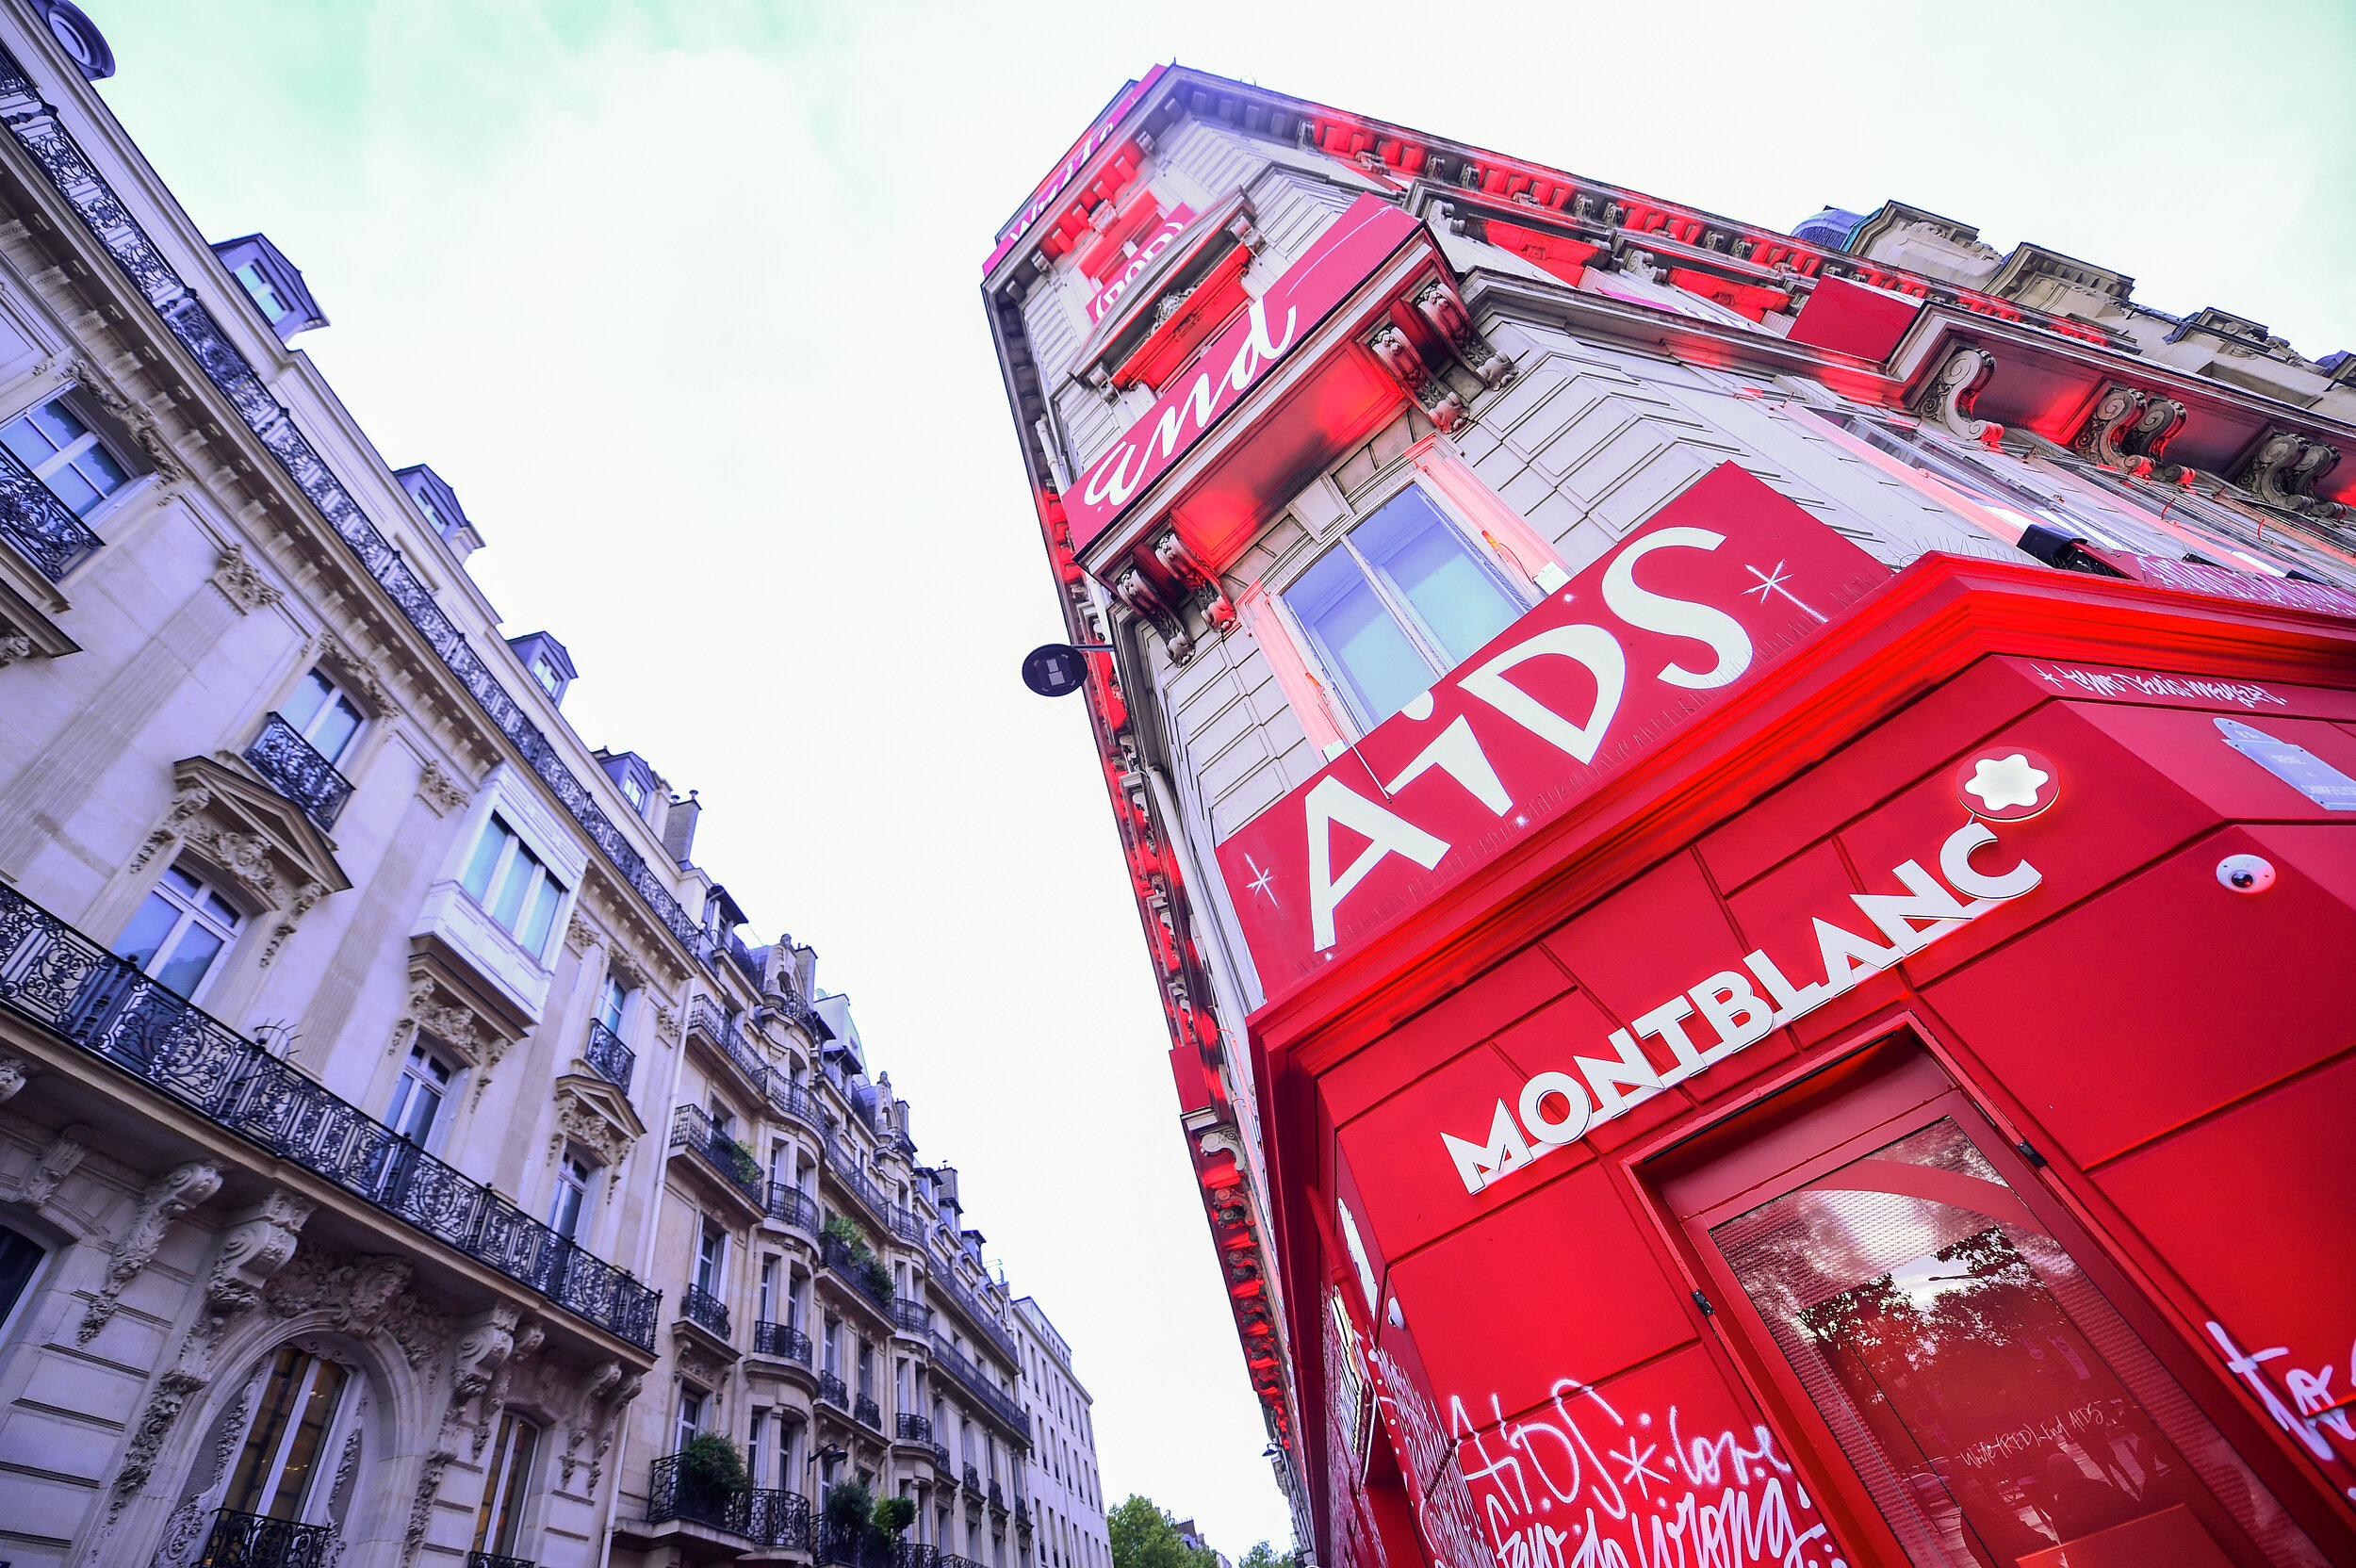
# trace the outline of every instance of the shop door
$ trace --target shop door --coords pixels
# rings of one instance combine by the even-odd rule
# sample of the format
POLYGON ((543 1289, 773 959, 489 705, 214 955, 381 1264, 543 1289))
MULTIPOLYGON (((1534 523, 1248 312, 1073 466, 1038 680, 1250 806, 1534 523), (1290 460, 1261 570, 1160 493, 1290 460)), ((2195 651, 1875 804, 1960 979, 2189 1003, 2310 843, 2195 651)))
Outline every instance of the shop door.
POLYGON ((2090 1247, 2051 1202, 2033 1173, 1927 1057, 1917 1055, 1877 1085, 1780 1120, 1763 1148, 1721 1141, 1717 1166, 1671 1183, 1668 1197, 1719 1199, 1678 1217, 1766 1374, 1815 1430, 1792 1434, 1869 1499, 1916 1568, 2248 1568, 2326 1560, 2113 1303, 2127 1286, 2104 1266, 2089 1274, 2090 1247))

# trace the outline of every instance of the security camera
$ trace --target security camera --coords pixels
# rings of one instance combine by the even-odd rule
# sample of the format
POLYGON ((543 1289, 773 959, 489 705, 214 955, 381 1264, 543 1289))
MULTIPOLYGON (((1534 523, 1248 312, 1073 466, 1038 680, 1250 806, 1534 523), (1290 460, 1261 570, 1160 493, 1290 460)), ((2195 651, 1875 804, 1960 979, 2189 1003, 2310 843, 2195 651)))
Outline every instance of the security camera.
POLYGON ((2276 870, 2269 861, 2258 856, 2247 854, 2236 854, 2226 858, 2218 863, 2216 874, 2220 884, 2232 891, 2249 894, 2264 892, 2271 888, 2277 880, 2276 870))

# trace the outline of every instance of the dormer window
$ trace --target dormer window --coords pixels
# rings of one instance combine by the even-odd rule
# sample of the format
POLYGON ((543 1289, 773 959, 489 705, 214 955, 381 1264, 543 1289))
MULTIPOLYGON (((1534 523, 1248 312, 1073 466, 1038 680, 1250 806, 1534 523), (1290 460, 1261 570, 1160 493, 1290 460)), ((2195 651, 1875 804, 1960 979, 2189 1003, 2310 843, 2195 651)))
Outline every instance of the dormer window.
POLYGON ((643 814, 648 795, 647 790, 642 779, 634 773, 625 773, 621 784, 622 792, 632 808, 643 814))
POLYGON ((547 632, 537 632, 509 640, 509 645, 533 682, 540 687, 552 702, 559 702, 577 672, 562 644, 547 632))
POLYGON ((221 262, 283 343, 302 332, 329 324, 303 281, 301 271, 264 236, 257 234, 216 244, 213 249, 221 262))
POLYGON ((530 664, 530 671, 536 682, 553 698, 563 686, 563 678, 559 673, 551 658, 544 650, 534 656, 530 664))
POLYGON ((288 308, 279 297, 268 279, 264 277, 256 264, 249 262, 235 269, 233 275, 241 283, 268 320, 274 324, 288 313, 288 308))

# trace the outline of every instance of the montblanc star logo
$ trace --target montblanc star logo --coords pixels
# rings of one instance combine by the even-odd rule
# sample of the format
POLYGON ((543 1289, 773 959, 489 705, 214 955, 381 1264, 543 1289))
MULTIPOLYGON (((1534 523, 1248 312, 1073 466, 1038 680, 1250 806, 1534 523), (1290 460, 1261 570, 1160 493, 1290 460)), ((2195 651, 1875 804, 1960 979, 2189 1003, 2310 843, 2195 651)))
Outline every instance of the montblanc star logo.
POLYGON ((1955 787, 1963 805, 1979 818, 2001 821, 2017 821, 2037 815, 2053 804, 2058 795, 2056 769, 2043 756, 2024 748, 1997 745, 1966 760, 1955 771, 1955 787))

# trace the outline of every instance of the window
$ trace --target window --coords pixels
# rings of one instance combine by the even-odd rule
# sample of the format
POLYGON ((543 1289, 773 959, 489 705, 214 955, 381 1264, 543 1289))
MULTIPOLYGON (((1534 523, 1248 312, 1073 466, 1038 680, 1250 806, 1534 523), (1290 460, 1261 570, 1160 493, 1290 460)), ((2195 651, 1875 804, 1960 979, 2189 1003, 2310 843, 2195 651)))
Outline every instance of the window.
POLYGON ((727 1234, 715 1227, 707 1224, 702 1233, 697 1251, 695 1282, 696 1287, 716 1298, 722 1289, 727 1234))
POLYGON ((106 496, 126 483, 130 476, 90 428, 60 400, 54 400, 28 411, 0 429, 0 441, 62 502, 77 515, 87 516, 106 496))
POLYGON ((545 953, 556 913, 566 890, 504 820, 495 813, 489 818, 461 882, 465 889, 495 922, 511 933, 536 960, 545 953))
POLYGON ((393 1132, 420 1147, 425 1147, 435 1128, 455 1072, 451 1065, 420 1040, 413 1044, 393 1095, 386 1121, 393 1132))
POLYGON ((775 1312, 777 1274, 779 1259, 775 1256, 765 1256, 761 1263, 759 1285, 758 1321, 776 1322, 775 1312))
POLYGON ((778 1470, 777 1485, 781 1489, 793 1489, 800 1479, 795 1464, 795 1446, 799 1426, 780 1413, 777 1426, 777 1456, 778 1470))
POLYGON ((260 270, 256 263, 247 262, 235 269, 233 274, 243 286, 269 321, 275 323, 288 313, 288 308, 279 297, 274 287, 260 270))
POLYGON ((176 865, 169 869, 131 920, 113 950, 170 990, 193 1001, 213 970, 218 957, 235 939, 243 917, 195 875, 176 865))
POLYGON ((683 1391, 678 1413, 677 1449, 682 1451, 702 1429, 704 1397, 700 1394, 683 1391))
POLYGON ((496 1443, 492 1449, 475 1535, 475 1550, 511 1557, 517 1555, 528 1485, 539 1435, 537 1428, 511 1413, 501 1415, 496 1443))
POLYGON ((556 1187, 548 1221, 549 1227, 567 1241, 576 1239, 577 1231, 594 1177, 595 1167, 568 1147, 560 1157, 556 1187))
POLYGON ((556 695, 563 683, 563 677, 548 655, 544 651, 534 655, 528 667, 532 678, 551 698, 556 695))
POLYGON ((1419 489, 1410 485, 1353 529, 1297 579, 1283 596, 1362 731, 1382 723, 1517 619, 1528 608, 1419 489))
POLYGON ((0 1226, 0 1329, 7 1326, 45 1254, 43 1249, 25 1236, 4 1226, 0 1226))
POLYGON ((617 1037, 621 1034, 627 1004, 633 991, 610 973, 602 983, 597 1002, 596 1014, 597 1021, 617 1037))
POLYGON ((646 802, 648 792, 643 780, 633 772, 623 775, 620 788, 632 808, 643 815, 646 802))
POLYGON ((279 715, 331 764, 339 762, 364 720, 359 709, 320 671, 315 668, 306 675, 279 715))
POLYGON ((857 1362, 857 1378, 858 1393, 860 1397, 873 1399, 875 1392, 875 1360, 873 1343, 862 1338, 859 1344, 857 1362))
POLYGON ((320 1470, 325 1437, 349 1379, 345 1367, 288 1346, 278 1351, 222 1504, 231 1511, 283 1520, 301 1520, 320 1470))
POLYGON ((765 1461, 765 1432, 768 1413, 764 1410, 755 1410, 750 1416, 750 1426, 744 1456, 747 1478, 753 1487, 758 1488, 761 1485, 761 1473, 765 1461))

